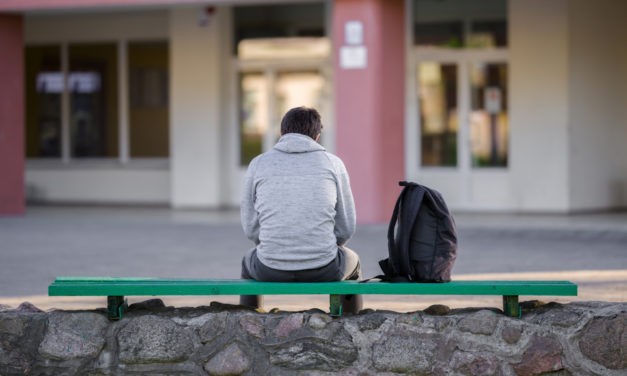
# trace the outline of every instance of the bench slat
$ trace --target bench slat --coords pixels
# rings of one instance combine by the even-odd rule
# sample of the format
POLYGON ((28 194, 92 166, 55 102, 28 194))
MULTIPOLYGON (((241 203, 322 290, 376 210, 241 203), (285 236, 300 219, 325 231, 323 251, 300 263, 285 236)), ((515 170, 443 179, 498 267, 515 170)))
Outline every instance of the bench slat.
POLYGON ((500 295, 577 296, 577 285, 568 281, 454 281, 447 283, 395 283, 377 282, 359 283, 355 281, 329 282, 302 282, 298 283, 262 282, 246 280, 181 279, 133 278, 99 277, 59 277, 49 287, 49 296, 138 296, 161 295, 256 295, 355 294, 424 295, 500 295))

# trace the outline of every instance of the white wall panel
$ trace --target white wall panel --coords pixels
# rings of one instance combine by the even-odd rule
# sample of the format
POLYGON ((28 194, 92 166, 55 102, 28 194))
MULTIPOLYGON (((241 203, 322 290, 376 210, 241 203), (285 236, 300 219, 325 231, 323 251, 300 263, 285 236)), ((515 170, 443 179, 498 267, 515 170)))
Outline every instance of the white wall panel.
POLYGON ((171 95, 170 107, 172 188, 172 206, 177 207, 196 207, 201 206, 212 207, 220 205, 220 165, 221 161, 220 134, 221 111, 223 111, 223 100, 225 96, 222 92, 220 63, 221 59, 220 50, 224 12, 218 9, 207 26, 198 26, 198 9, 192 8, 171 9, 170 16, 170 50, 171 62, 170 91, 171 95))
POLYGON ((101 166, 97 168, 92 167, 52 168, 27 168, 25 176, 27 200, 37 202, 78 203, 153 204, 168 205, 170 194, 169 186, 170 174, 167 169, 143 168, 128 168, 106 167, 101 166))
POLYGON ((570 83, 569 87, 571 128, 569 156, 570 162, 570 210, 592 210, 627 206, 627 172, 624 168, 627 164, 627 134, 627 118, 624 113, 627 106, 627 69, 625 47, 627 39, 627 24, 624 19, 627 14, 627 1, 601 0, 592 2, 584 0, 572 0, 569 5, 570 25, 570 83))
POLYGON ((569 103, 568 0, 509 0, 510 40, 510 121, 511 137, 510 168, 512 176, 511 189, 514 209, 522 211, 567 211, 569 203, 568 196, 569 177, 568 173, 569 103))

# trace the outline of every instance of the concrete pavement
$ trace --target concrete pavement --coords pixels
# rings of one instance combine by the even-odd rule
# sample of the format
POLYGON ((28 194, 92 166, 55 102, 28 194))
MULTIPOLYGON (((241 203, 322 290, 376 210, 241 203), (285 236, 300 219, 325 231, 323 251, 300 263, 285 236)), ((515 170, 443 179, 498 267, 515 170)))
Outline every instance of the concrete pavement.
MULTIPOLYGON (((57 275, 225 278, 239 278, 241 255, 252 245, 241 232, 238 211, 178 211, 162 208, 30 206, 25 217, 0 218, 0 304, 16 305, 27 300, 42 308, 82 308, 103 306, 103 298, 47 298, 47 286, 57 275)), ((455 279, 568 279, 580 284, 580 297, 542 298, 557 301, 592 300, 627 301, 627 213, 609 213, 578 215, 526 215, 454 213, 459 231, 459 252, 454 271, 455 279)), ((365 278, 380 274, 377 261, 386 257, 386 224, 361 225, 349 245, 360 254, 365 278)), ((421 309, 430 304, 440 303, 454 306, 501 305, 497 298, 423 297, 370 297, 366 298, 366 307, 399 310, 421 309)), ((277 306, 284 309, 326 308, 326 298, 271 297, 266 300, 266 306, 277 306)), ((162 297, 169 305, 203 305, 212 300, 235 302, 235 297, 162 297)))

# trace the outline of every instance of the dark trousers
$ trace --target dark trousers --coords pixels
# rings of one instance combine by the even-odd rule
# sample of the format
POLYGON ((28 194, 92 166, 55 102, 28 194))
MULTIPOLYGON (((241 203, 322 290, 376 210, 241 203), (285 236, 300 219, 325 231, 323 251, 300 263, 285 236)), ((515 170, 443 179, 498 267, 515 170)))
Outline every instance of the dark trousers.
MULTIPOLYGON (((303 270, 289 271, 273 269, 265 265, 257 258, 256 249, 250 250, 242 260, 242 271, 241 275, 242 279, 251 279, 259 281, 286 282, 326 282, 346 280, 357 280, 361 278, 361 269, 358 255, 353 251, 345 247, 339 247, 336 258, 326 265, 319 268, 303 270)), ((342 295, 341 300, 343 313, 357 313, 362 309, 363 301, 361 295, 342 295)), ((239 304, 255 308, 261 308, 263 301, 262 296, 252 295, 241 295, 239 304)))

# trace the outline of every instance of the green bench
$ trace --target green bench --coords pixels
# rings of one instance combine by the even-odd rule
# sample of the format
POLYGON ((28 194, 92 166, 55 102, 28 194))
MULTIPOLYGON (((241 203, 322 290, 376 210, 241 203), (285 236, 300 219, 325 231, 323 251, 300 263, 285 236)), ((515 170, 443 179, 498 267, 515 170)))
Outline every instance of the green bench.
POLYGON ((577 296, 577 285, 568 281, 455 281, 447 283, 399 283, 373 282, 361 283, 354 281, 328 282, 300 282, 296 283, 262 282, 247 280, 177 279, 137 278, 93 277, 59 277, 48 287, 49 296, 107 296, 107 308, 110 319, 120 319, 126 308, 125 296, 238 295, 307 295, 314 294, 330 296, 330 315, 341 316, 342 312, 339 295, 359 294, 366 295, 372 294, 387 295, 501 295, 503 299, 503 310, 506 315, 520 318, 521 312, 518 300, 519 295, 540 296, 577 296))

